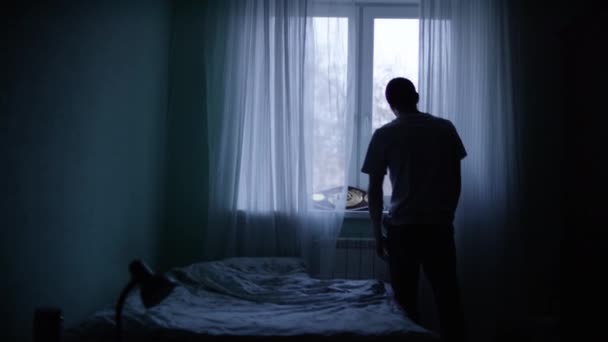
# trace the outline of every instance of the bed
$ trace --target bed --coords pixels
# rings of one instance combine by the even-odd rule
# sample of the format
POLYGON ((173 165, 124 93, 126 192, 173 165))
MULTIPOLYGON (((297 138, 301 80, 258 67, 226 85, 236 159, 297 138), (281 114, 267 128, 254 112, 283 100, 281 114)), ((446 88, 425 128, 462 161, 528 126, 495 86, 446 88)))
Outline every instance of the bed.
MULTIPOLYGON (((308 275, 304 262, 296 258, 231 258, 217 261, 196 263, 186 267, 176 268, 167 273, 180 284, 159 306, 146 310, 140 300, 137 288, 127 297, 123 312, 123 323, 126 341, 332 341, 345 338, 352 341, 438 341, 438 336, 411 321, 392 299, 389 284, 376 280, 319 279, 308 275)), ((110 305, 93 314, 78 326, 65 332, 66 341, 112 341, 115 337, 114 307, 110 305)))

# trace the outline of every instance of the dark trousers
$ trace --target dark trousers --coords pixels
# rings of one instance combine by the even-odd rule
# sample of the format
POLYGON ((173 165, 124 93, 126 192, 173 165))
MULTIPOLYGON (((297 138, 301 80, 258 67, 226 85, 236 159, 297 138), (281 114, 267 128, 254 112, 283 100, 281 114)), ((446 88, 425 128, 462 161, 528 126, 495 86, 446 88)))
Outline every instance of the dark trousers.
POLYGON ((456 254, 454 238, 454 229, 452 224, 438 225, 420 224, 422 225, 413 225, 387 226, 387 249, 389 256, 389 266, 391 282, 396 300, 412 320, 419 323, 418 292, 420 269, 421 266, 432 288, 439 318, 441 341, 464 341, 465 330, 463 310, 461 302, 456 263, 456 254))

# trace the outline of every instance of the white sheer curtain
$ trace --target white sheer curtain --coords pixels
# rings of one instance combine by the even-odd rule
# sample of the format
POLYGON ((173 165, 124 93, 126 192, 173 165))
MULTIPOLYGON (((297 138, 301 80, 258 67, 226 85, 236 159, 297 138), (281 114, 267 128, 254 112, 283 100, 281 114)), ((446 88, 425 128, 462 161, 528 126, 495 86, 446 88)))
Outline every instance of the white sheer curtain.
POLYGON ((463 187, 456 219, 456 236, 465 306, 472 336, 476 339, 490 338, 494 334, 503 314, 508 311, 507 306, 516 305, 517 299, 509 296, 517 291, 520 261, 517 252, 521 247, 519 243, 518 179, 519 163, 517 122, 513 107, 513 87, 511 79, 511 55, 507 6, 504 0, 421 0, 420 43, 420 81, 421 109, 452 120, 459 131, 468 153, 462 164, 463 187))
POLYGON ((315 22, 312 16, 314 6, 307 1, 273 0, 229 0, 225 1, 210 1, 206 4, 205 55, 206 89, 210 167, 209 218, 205 236, 204 255, 207 260, 235 256, 301 256, 308 262, 312 272, 318 272, 320 264, 327 264, 332 260, 319 261, 319 246, 335 243, 343 220, 344 208, 344 194, 333 210, 318 211, 313 208, 311 198, 319 179, 315 172, 321 159, 327 164, 338 165, 340 185, 346 184, 345 174, 349 163, 347 149, 352 130, 352 98, 346 77, 335 77, 347 74, 348 65, 332 62, 343 53, 344 46, 330 44, 332 37, 348 27, 337 18, 330 18, 325 22, 315 22), (333 153, 318 147, 323 137, 320 124, 323 119, 333 121, 333 153))

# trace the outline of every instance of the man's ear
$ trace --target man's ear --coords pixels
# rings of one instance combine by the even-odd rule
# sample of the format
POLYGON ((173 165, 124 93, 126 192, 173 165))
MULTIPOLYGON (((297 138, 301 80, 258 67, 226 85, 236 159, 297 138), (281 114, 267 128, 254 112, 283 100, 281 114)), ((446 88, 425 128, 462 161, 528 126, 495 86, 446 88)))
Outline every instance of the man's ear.
POLYGON ((419 93, 416 92, 415 95, 416 104, 418 104, 419 100, 419 93))

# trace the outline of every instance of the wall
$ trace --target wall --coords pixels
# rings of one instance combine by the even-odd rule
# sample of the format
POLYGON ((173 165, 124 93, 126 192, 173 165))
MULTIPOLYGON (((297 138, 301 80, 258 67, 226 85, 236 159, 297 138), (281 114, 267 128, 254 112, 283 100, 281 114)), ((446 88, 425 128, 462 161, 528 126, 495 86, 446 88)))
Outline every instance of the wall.
MULTIPOLYGON (((574 320, 569 320, 571 326, 586 326, 584 334, 590 337, 601 325, 589 324, 595 319, 585 314, 586 307, 595 301, 597 294, 605 290, 597 281, 601 248, 598 236, 604 211, 602 199, 607 190, 605 174, 606 154, 602 142, 606 118, 602 111, 605 101, 607 72, 602 44, 606 41, 602 24, 608 16, 604 5, 597 1, 533 1, 515 0, 510 2, 513 20, 514 64, 515 91, 518 96, 516 110, 521 129, 521 152, 524 162, 521 170, 523 195, 522 200, 523 232, 522 236, 525 264, 518 276, 523 279, 526 300, 519 316, 513 318, 528 335, 535 329, 544 336, 542 341, 557 340, 558 332, 555 326, 539 332, 539 317, 560 317, 564 291, 577 294, 575 301, 574 320), (525 318, 529 318, 533 321, 526 329, 525 318), (568 277, 577 285, 567 285, 568 277)), ((520 336, 508 336, 505 340, 522 340, 520 336)))
POLYGON ((51 305, 61 307, 68 327, 103 305, 113 304, 129 277, 127 265, 134 258, 144 258, 152 267, 156 263, 160 229, 164 217, 166 102, 171 4, 166 1, 127 2, 111 1, 56 1, 52 2, 23 2, 19 5, 2 4, 2 34, 0 110, 0 246, 2 281, 0 296, 2 319, 2 341, 30 340, 34 307, 51 305))
POLYGON ((550 310, 551 302, 557 294, 555 284, 558 280, 560 239, 564 220, 562 206, 564 168, 563 163, 565 141, 563 135, 565 113, 563 100, 565 95, 563 68, 563 57, 560 50, 559 31, 568 20, 567 10, 560 2, 543 1, 533 4, 522 1, 519 8, 514 8, 516 20, 512 24, 515 33, 513 39, 515 51, 514 66, 514 80, 515 94, 519 96, 516 103, 516 113, 521 126, 522 188, 523 247, 526 267, 519 275, 524 278, 529 296, 528 303, 530 311, 538 313, 550 310))
POLYGON ((605 5, 599 5, 594 8, 581 7, 562 35, 562 48, 565 59, 565 70, 567 93, 565 99, 569 125, 563 131, 567 142, 564 153, 565 157, 564 201, 566 205, 562 253, 562 279, 570 279, 575 281, 563 282, 562 293, 577 295, 567 296, 568 320, 573 327, 586 326, 585 332, 576 335, 578 340, 592 340, 604 333, 605 321, 603 315, 586 314, 595 311, 604 302, 597 299, 603 298, 607 285, 604 274, 606 257, 605 234, 606 193, 608 193, 608 155, 606 151, 606 128, 608 124, 605 107, 608 90, 608 64, 608 53, 605 48, 606 36, 605 24, 608 19, 608 10, 605 5))
MULTIPOLYGON (((526 268, 522 270, 528 296, 528 310, 530 315, 558 315, 561 302, 563 244, 566 230, 572 232, 584 230, 589 222, 573 213, 594 202, 588 196, 591 187, 585 190, 584 184, 590 184, 602 178, 588 159, 589 155, 601 156, 600 144, 592 143, 585 136, 598 136, 592 127, 594 120, 599 118, 593 107, 599 108, 601 96, 598 88, 603 63, 591 46, 580 48, 583 40, 599 42, 601 36, 599 31, 587 30, 566 43, 566 32, 569 27, 589 27, 591 23, 602 22, 592 18, 592 14, 602 12, 592 6, 593 1, 581 1, 575 5, 568 1, 513 1, 515 54, 514 63, 516 92, 519 96, 517 109, 522 129, 522 155, 524 159, 522 174, 524 233, 523 237, 526 268), (586 85, 581 77, 574 82, 571 74, 578 69, 573 63, 582 63, 590 70, 586 85), (577 55, 579 62, 573 62, 572 55, 577 55)), ((595 191, 599 191, 599 183, 595 183, 595 191)))
POLYGON ((167 217, 161 237, 165 243, 162 250, 164 257, 160 267, 165 270, 178 266, 182 266, 200 260, 204 225, 206 224, 208 201, 207 193, 208 185, 207 130, 205 111, 203 60, 202 44, 198 43, 203 24, 200 1, 183 1, 175 3, 174 17, 172 29, 172 50, 170 62, 171 73, 169 86, 168 149, 167 217))

